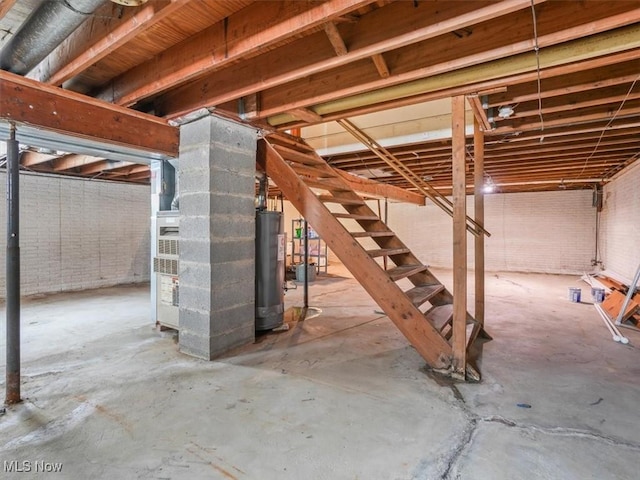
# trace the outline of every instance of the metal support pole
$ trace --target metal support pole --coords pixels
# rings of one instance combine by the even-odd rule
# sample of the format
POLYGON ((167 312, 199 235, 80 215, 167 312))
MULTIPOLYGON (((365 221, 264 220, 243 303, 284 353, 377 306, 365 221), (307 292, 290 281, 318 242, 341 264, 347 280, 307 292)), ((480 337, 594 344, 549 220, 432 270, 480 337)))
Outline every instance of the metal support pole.
POLYGON ((304 308, 307 309, 309 305, 308 304, 308 281, 309 283, 308 274, 309 269, 308 267, 309 253, 309 249, 308 238, 309 240, 308 231, 308 223, 306 218, 303 223, 304 233, 304 308))
POLYGON ((15 130, 12 125, 9 141, 7 139, 7 187, 6 191, 7 205, 7 244, 6 269, 6 404, 15 404, 21 402, 20 391, 20 261, 19 238, 19 145, 15 138, 15 130))

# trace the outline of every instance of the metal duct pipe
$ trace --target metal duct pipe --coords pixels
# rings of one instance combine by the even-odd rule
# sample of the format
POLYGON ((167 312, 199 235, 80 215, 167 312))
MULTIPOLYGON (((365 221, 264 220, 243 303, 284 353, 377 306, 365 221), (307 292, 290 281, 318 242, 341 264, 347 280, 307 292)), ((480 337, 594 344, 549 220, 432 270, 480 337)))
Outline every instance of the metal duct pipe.
POLYGON ((103 0, 64 0, 62 1, 46 1, 35 11, 30 16, 0 52, 0 69, 21 75, 25 75, 50 53, 82 23, 89 16, 101 5, 106 2, 103 0))

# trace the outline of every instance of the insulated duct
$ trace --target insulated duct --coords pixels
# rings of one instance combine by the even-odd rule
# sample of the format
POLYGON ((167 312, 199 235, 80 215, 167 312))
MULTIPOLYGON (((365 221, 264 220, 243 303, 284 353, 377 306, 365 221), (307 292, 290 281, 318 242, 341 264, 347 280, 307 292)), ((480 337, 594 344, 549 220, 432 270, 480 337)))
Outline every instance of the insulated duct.
POLYGON ((0 69, 25 76, 29 72, 90 16, 106 0, 63 0, 61 1, 45 1, 38 9, 34 11, 11 39, 0 52, 0 69))

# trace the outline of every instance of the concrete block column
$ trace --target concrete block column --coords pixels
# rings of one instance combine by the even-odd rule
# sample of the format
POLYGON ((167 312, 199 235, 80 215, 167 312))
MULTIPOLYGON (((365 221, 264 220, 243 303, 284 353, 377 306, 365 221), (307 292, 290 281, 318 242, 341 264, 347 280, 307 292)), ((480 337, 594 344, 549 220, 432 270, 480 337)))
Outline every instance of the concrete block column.
POLYGON ((209 360, 234 347, 254 341, 255 217, 254 197, 255 193, 255 170, 257 133, 255 129, 218 117, 209 115, 181 127, 181 139, 179 160, 180 210, 180 246, 179 259, 180 267, 179 348, 184 353, 209 360))

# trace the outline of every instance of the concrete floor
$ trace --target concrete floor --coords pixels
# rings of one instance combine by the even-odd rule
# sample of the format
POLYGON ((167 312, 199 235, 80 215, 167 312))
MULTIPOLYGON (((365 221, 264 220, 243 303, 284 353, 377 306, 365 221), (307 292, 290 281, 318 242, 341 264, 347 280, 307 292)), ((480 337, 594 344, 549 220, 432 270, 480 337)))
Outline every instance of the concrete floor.
MULTIPOLYGON (((23 404, 9 408, 0 418, 0 469, 12 461, 30 462, 31 473, 1 473, 0 478, 117 479, 471 479, 636 479, 640 452, 640 333, 626 330, 631 342, 627 347, 613 342, 592 305, 571 303, 567 298, 568 287, 589 288, 575 277, 550 275, 487 274, 487 326, 494 339, 484 345, 481 383, 448 385, 434 380, 423 370, 424 362, 354 280, 338 267, 329 269, 334 275, 319 278, 311 287, 311 305, 322 310, 286 332, 261 336, 256 343, 211 363, 180 355, 171 332, 157 332, 149 323, 148 287, 140 286, 30 298, 23 303, 23 404), (61 472, 35 475, 36 462, 62 463, 61 472)), ((286 293, 287 306, 301 305, 302 287, 286 293)), ((438 272, 444 282, 450 282, 449 272, 438 272)))

